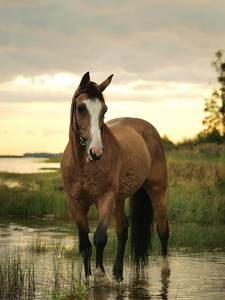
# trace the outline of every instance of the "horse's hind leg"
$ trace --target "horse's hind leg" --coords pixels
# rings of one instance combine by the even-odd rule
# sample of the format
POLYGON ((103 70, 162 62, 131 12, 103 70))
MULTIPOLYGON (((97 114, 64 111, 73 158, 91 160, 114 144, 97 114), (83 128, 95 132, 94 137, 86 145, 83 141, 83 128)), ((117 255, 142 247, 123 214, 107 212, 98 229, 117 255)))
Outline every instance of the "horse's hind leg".
POLYGON ((145 190, 147 191, 149 195, 155 210, 157 219, 157 230, 159 238, 161 242, 162 256, 162 274, 169 274, 170 272, 170 268, 167 255, 167 244, 169 236, 169 228, 167 220, 167 205, 165 195, 165 190, 167 190, 160 185, 161 184, 155 185, 153 185, 146 182, 144 186, 145 190))
POLYGON ((113 274, 118 281, 122 280, 123 278, 123 261, 125 249, 125 247, 128 237, 128 227, 129 225, 128 220, 125 213, 124 206, 124 200, 119 203, 116 206, 115 210, 114 215, 116 226, 116 232, 118 241, 117 252, 115 262, 113 269, 113 274))

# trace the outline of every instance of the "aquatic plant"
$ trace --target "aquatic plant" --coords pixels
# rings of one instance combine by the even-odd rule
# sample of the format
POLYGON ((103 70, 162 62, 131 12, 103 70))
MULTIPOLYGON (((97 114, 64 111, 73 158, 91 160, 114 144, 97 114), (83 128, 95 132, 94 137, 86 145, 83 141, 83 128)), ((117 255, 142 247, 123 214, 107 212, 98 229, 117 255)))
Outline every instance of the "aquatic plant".
POLYGON ((71 289, 67 289, 59 293, 60 292, 54 291, 52 294, 52 298, 55 300, 76 300, 91 300, 89 290, 83 285, 79 282, 75 282, 73 288, 71 289))
POLYGON ((0 299, 34 299, 35 287, 34 265, 33 261, 23 261, 19 252, 15 252, 11 257, 6 255, 0 258, 1 263, 0 264, 0 299))

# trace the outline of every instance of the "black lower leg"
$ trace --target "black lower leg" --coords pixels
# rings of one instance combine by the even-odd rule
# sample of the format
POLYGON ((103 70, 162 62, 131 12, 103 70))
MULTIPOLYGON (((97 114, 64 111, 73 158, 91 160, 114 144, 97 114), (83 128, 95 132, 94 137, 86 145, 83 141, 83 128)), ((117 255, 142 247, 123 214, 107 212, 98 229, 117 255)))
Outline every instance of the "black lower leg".
POLYGON ((88 237, 88 233, 86 233, 82 231, 80 231, 79 234, 79 238, 80 242, 79 246, 79 250, 83 258, 85 273, 86 278, 87 276, 91 275, 91 258, 92 246, 90 241, 88 237))
POLYGON ((104 273, 103 260, 103 253, 105 246, 107 242, 107 235, 106 231, 107 229, 101 221, 100 222, 95 233, 93 238, 94 244, 96 248, 96 270, 99 266, 104 273))
POLYGON ((167 243, 169 236, 169 228, 168 223, 167 221, 167 226, 166 231, 162 234, 163 233, 159 233, 158 227, 157 225, 157 230, 161 243, 162 251, 162 255, 163 257, 167 256, 167 243))
POLYGON ((126 241, 122 240, 118 240, 117 254, 116 257, 115 263, 113 269, 113 274, 118 280, 122 280, 123 278, 123 262, 125 249, 126 241))
POLYGON ((116 257, 115 262, 113 269, 113 274, 118 280, 122 280, 123 278, 122 273, 123 275, 123 262, 125 249, 126 243, 128 236, 128 228, 125 228, 120 236, 118 234, 118 244, 116 257))

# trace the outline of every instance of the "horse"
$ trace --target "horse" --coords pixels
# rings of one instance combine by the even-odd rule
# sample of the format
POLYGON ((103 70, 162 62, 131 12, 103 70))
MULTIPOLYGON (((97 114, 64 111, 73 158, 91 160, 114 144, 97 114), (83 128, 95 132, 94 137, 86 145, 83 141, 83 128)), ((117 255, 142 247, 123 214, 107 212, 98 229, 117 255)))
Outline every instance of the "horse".
POLYGON ((89 239, 88 212, 90 207, 93 203, 97 208, 99 216, 98 225, 93 237, 93 242, 96 249, 96 266, 94 274, 97 277, 104 277, 105 273, 103 262, 103 253, 107 240, 107 229, 112 218, 115 220, 115 228, 118 242, 115 262, 113 268, 113 275, 119 280, 123 280, 123 262, 125 247, 128 237, 128 226, 131 225, 131 257, 137 271, 143 268, 148 263, 151 247, 151 236, 153 220, 153 214, 155 210, 157 221, 157 232, 161 242, 162 256, 162 262, 161 273, 170 274, 170 267, 167 255, 167 242, 169 235, 169 229, 167 219, 167 205, 165 195, 167 184, 167 169, 163 143, 157 131, 151 124, 144 120, 136 118, 116 118, 105 123, 104 118, 107 107, 102 93, 112 80, 113 74, 100 84, 90 81, 90 76, 88 71, 83 76, 78 87, 73 95, 70 114, 69 141, 61 158, 61 173, 63 188, 66 194, 69 210, 77 226, 79 235, 79 251, 82 255, 86 277, 91 275, 91 262, 92 244, 89 239), (130 197, 131 209, 129 221, 125 213, 125 200, 130 197))

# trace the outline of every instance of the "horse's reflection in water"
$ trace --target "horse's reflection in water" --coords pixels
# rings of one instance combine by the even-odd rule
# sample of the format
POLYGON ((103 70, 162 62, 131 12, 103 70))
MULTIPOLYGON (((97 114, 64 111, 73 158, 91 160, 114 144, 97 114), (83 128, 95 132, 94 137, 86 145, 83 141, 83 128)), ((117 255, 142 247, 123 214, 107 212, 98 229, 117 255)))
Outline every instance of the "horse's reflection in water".
POLYGON ((149 123, 143 120, 134 118, 120 118, 104 123, 104 116, 107 110, 102 92, 111 83, 112 75, 99 85, 90 81, 89 73, 85 73, 72 99, 69 136, 69 141, 62 158, 61 165, 62 180, 64 189, 67 195, 67 200, 70 211, 77 225, 79 233, 79 250, 83 257, 86 278, 91 274, 91 259, 92 245, 89 239, 89 230, 87 214, 91 205, 95 204, 99 213, 99 222, 93 238, 96 249, 96 256, 95 277, 105 277, 105 270, 103 264, 103 254, 107 239, 107 230, 110 220, 114 217, 118 241, 117 252, 113 269, 113 274, 119 282, 123 277, 123 262, 125 247, 128 236, 128 227, 129 223, 125 213, 124 204, 125 199, 131 197, 131 240, 132 258, 137 270, 142 269, 148 261, 151 243, 151 230, 153 219, 153 206, 156 213, 158 234, 161 241, 162 251, 162 274, 168 274, 170 269, 167 257, 167 242, 169 234, 166 216, 167 210, 165 195, 167 184, 167 174, 166 163, 162 141, 156 129, 149 123))
POLYGON ((130 274, 130 278, 128 282, 124 282, 120 283, 103 280, 96 282, 90 290, 91 296, 95 299, 101 300, 128 299, 150 299, 155 298, 164 300, 168 300, 168 291, 170 282, 169 275, 163 274, 161 276, 161 289, 157 290, 152 287, 151 280, 146 274, 142 273, 141 275, 134 273, 130 274))

